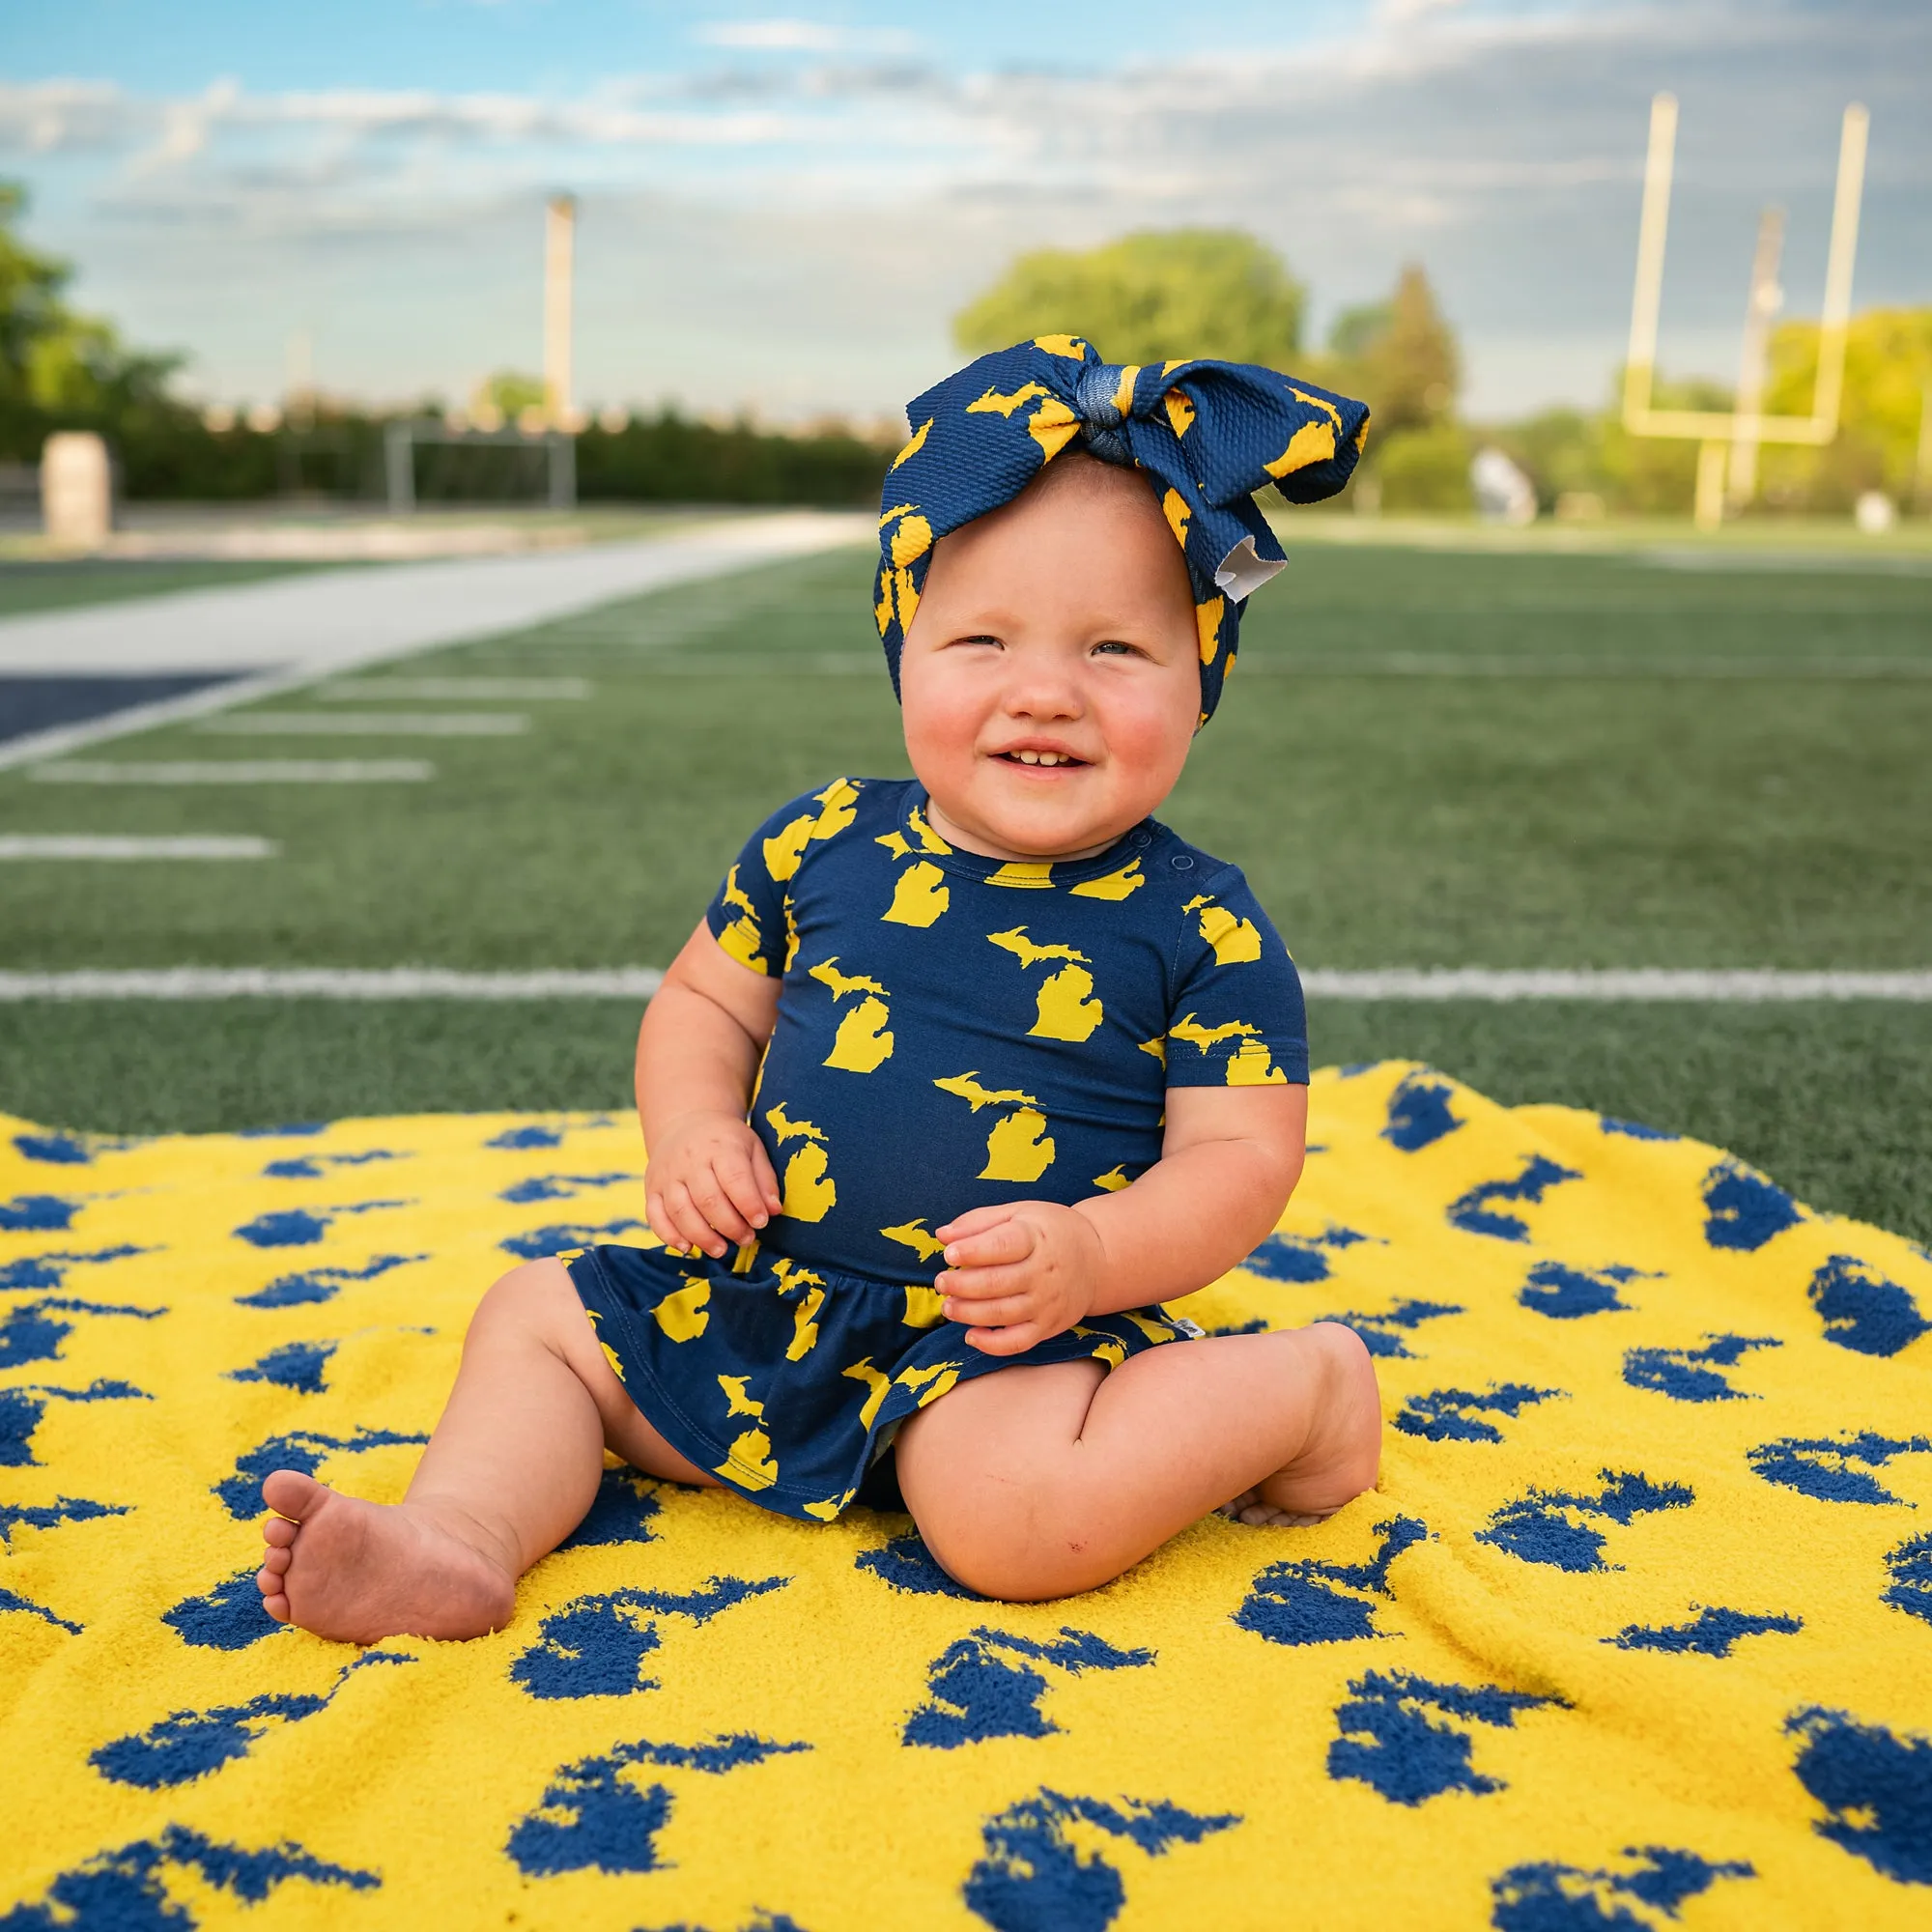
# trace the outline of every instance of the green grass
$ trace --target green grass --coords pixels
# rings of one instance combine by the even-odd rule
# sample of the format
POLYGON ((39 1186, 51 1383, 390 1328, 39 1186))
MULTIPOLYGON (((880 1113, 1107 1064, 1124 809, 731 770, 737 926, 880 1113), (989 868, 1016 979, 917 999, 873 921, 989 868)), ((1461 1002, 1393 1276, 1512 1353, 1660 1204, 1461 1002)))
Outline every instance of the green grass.
MULTIPOLYGON (((1516 554, 1310 545, 1253 607, 1235 681, 1165 815, 1189 837, 1241 864, 1305 965, 1923 967, 1931 963, 1932 677, 1813 675, 1834 662, 1932 664, 1932 579, 1896 574, 1674 571, 1628 554, 1516 554), (1390 656, 1652 664, 1659 675, 1449 677, 1380 675, 1390 656), (1688 659, 1782 660, 1793 674, 1725 678, 1667 675, 1688 659)), ((206 964, 565 966, 663 963, 684 939, 744 836, 772 805, 838 772, 902 773, 896 716, 869 625, 867 557, 847 552, 664 594, 412 662, 407 672, 582 674, 597 687, 591 702, 533 705, 526 739, 425 742, 439 781, 385 789, 96 791, 0 776, 0 830, 257 832, 283 841, 270 865, 8 867, 0 966, 206 964)), ((1818 1203, 1932 1236, 1932 1015, 1902 1007, 1367 1006, 1334 1002, 1315 1013, 1317 1058, 1425 1057, 1502 1098, 1570 1100, 1726 1143, 1818 1203)), ((0 1009, 0 1106, 71 1124, 134 1130, 412 1108, 622 1103, 633 1016, 614 1007, 259 1005, 0 1009)), ((316 755, 317 740, 216 740, 181 725, 104 749, 119 757, 316 755)), ((397 755, 412 744, 330 739, 327 755, 397 755)))
POLYGON ((313 564, 276 561, 225 561, 81 558, 0 562, 0 616, 11 616, 184 590, 225 586, 316 568, 313 564))

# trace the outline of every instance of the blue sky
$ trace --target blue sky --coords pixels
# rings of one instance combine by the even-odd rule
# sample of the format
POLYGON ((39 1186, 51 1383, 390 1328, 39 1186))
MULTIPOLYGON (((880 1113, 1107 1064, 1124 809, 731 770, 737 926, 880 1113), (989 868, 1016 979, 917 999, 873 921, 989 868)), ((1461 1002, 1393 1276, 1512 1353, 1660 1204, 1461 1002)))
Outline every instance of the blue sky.
POLYGON ((561 185, 580 194, 580 398, 883 415, 950 364, 948 319, 1019 249, 1190 221, 1247 227, 1279 247, 1313 293, 1316 321, 1384 291, 1405 259, 1426 265, 1465 342, 1471 407, 1492 415, 1602 395, 1622 345, 1649 94, 1670 86, 1684 104, 1663 347, 1666 363, 1724 375, 1733 361, 1757 209, 1775 199, 1791 211, 1786 280, 1793 313, 1816 312, 1839 113, 1856 97, 1873 110, 1872 165, 1859 274, 1859 302, 1932 301, 1932 11, 1917 0, 1208 0, 1186 9, 1137 3, 682 5, 654 0, 335 0, 328 6, 13 0, 0 63, 0 173, 29 184, 33 237, 81 265, 76 294, 143 343, 181 347, 197 391, 236 400, 280 392, 291 335, 306 334, 322 384, 370 397, 465 393, 489 368, 536 362, 541 198, 561 185))

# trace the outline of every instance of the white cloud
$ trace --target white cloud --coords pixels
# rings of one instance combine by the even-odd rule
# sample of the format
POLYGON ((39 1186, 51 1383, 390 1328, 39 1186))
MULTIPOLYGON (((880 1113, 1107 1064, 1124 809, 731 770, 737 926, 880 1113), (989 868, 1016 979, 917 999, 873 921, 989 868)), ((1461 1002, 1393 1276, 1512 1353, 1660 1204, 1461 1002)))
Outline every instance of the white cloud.
POLYGON ((858 29, 790 17, 769 18, 707 23, 695 29, 691 38, 697 43, 738 51, 841 53, 907 52, 918 44, 916 36, 901 30, 867 28, 858 29))

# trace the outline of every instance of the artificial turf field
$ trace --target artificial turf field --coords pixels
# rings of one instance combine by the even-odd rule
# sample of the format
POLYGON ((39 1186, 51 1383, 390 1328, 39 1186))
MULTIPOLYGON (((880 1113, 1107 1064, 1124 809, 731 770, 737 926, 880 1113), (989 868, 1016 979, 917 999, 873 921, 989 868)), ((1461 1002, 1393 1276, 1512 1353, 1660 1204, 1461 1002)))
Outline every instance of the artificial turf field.
MULTIPOLYGON (((1195 841, 1240 863, 1305 966, 1922 968, 1932 964, 1932 575, 1777 564, 1776 556, 1520 554, 1307 544, 1249 610, 1236 679, 1164 815, 1195 841)), ((216 739, 181 724, 88 754, 125 759, 430 755, 435 782, 366 787, 93 788, 0 775, 0 832, 251 833, 280 840, 279 860, 232 865, 9 865, 0 880, 0 968, 431 965, 482 969, 664 964, 688 933, 745 835, 775 805, 839 773, 902 774, 895 712, 869 624, 867 554, 852 551, 650 596, 519 634, 412 659, 398 676, 582 676, 589 701, 523 703, 531 731, 515 739, 216 739)), ((1868 1002, 1763 1006, 1320 1002, 1311 1016, 1318 1062, 1423 1057, 1504 1100, 1566 1100, 1726 1144, 1811 1202, 1932 1238, 1932 1007, 1868 1002)), ((118 1131, 240 1126, 355 1112, 622 1104, 636 1010, 614 1003, 238 1002, 0 1005, 0 1108, 61 1125, 118 1131)))

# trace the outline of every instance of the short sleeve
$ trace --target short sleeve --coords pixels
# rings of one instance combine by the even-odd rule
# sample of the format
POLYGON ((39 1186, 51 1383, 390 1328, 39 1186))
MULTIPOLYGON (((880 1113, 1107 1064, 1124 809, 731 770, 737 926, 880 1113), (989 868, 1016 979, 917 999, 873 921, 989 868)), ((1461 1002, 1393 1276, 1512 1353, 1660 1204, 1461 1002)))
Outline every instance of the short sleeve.
POLYGON ((1168 1086, 1306 1084, 1310 1075, 1305 1008, 1298 973, 1285 945, 1236 867, 1227 867, 1209 877, 1203 889, 1185 900, 1174 980, 1176 990, 1165 1037, 1168 1086))
POLYGON ((841 777, 820 791, 795 798, 771 815, 750 838, 706 912, 707 927, 725 952, 755 973, 780 978, 788 964, 793 931, 789 907, 791 886, 811 842, 826 840, 852 824, 859 784, 841 777))

